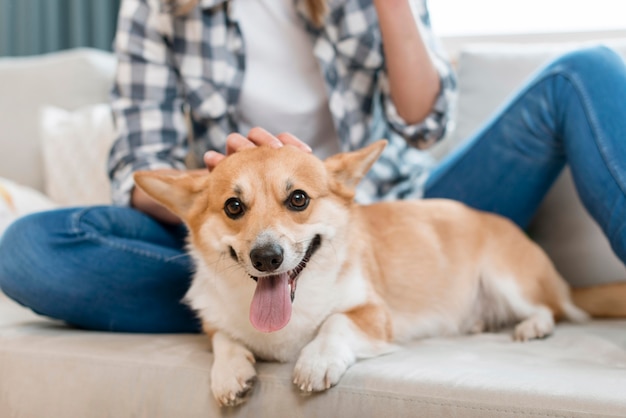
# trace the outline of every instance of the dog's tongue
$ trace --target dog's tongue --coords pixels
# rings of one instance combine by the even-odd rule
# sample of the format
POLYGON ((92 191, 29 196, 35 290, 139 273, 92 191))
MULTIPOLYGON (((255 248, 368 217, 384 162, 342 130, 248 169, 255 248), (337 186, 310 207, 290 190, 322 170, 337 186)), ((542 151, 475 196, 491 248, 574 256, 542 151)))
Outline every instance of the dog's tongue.
POLYGON ((256 290, 251 303, 250 312, 250 320, 253 326, 258 330, 264 332, 271 332, 279 330, 286 326, 290 319, 292 310, 289 286, 289 276, 286 272, 282 274, 263 277, 258 278, 256 290))

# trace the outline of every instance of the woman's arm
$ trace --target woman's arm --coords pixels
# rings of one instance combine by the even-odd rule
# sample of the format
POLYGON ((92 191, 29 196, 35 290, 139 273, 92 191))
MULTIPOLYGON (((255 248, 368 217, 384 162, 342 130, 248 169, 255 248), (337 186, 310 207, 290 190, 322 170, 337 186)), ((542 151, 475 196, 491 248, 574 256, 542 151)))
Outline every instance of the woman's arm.
POLYGON ((163 34, 169 32, 169 27, 164 27, 169 21, 162 18, 160 9, 151 2, 143 0, 124 0, 121 6, 115 44, 115 50, 118 63, 112 97, 112 108, 118 137, 112 148, 108 163, 109 174, 111 178, 113 200, 116 205, 131 206, 164 222, 178 222, 177 218, 148 197, 140 190, 134 187, 133 172, 139 170, 172 169, 184 169, 186 134, 185 120, 182 110, 182 95, 178 88, 177 74, 170 61, 170 53, 163 34))
POLYGON ((431 30, 426 0, 373 0, 372 4, 376 11, 382 40, 385 62, 385 66, 378 79, 378 86, 382 95, 382 105, 389 127, 404 138, 412 146, 422 149, 430 146, 443 137, 451 117, 456 95, 456 79, 451 65, 445 52, 431 30))
POLYGON ((414 19, 409 0, 373 0, 378 15, 388 73, 391 97, 394 102, 399 116, 403 118, 408 124, 414 124, 422 121, 430 112, 440 90, 440 83, 439 74, 431 58, 427 47, 422 37, 414 19))

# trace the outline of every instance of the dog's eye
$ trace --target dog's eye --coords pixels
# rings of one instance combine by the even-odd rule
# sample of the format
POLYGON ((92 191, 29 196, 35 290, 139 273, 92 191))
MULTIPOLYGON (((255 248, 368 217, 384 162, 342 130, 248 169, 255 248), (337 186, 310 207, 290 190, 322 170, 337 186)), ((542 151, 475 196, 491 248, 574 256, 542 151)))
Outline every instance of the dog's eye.
POLYGON ((301 211, 307 208, 309 204, 310 200, 309 196, 305 192, 301 190, 296 190, 292 192, 287 200, 287 206, 291 209, 297 211, 301 211))
POLYGON ((244 204, 237 198, 229 198, 225 203, 224 207, 224 211, 228 217, 232 219, 237 219, 244 215, 245 209, 244 204))

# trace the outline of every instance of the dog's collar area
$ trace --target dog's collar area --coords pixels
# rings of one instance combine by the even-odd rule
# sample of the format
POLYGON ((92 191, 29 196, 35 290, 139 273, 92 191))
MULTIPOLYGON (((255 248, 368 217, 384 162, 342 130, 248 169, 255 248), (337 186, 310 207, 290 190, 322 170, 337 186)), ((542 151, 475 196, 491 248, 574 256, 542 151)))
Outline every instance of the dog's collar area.
MULTIPOLYGON (((287 272, 289 276, 290 297, 292 304, 295 298, 295 295, 297 279, 300 274, 304 269, 312 256, 321 246, 321 235, 316 235, 311 241, 303 258, 294 269, 287 272)), ((248 275, 257 283, 260 278, 252 275, 248 275)), ((236 255, 231 246, 231 255, 236 259, 236 255)), ((262 276, 265 277, 271 277, 274 275, 262 276)))

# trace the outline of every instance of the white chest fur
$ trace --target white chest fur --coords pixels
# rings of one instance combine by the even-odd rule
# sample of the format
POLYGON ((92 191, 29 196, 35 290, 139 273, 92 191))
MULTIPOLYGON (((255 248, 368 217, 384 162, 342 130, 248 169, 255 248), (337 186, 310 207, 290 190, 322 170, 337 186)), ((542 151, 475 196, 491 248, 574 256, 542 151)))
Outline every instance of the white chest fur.
POLYGON ((315 335, 320 325, 331 313, 357 306, 366 299, 367 291, 362 281, 357 279, 359 272, 352 272, 338 280, 339 266, 329 268, 325 265, 311 263, 299 278, 291 319, 285 328, 271 333, 264 333, 256 330, 249 321, 250 305, 255 289, 255 282, 239 270, 224 268, 219 263, 209 266, 192 250, 192 254, 196 258, 197 272, 185 299, 199 315, 202 321, 223 332, 244 344, 259 357, 267 360, 288 361, 294 360, 300 351, 315 335))

